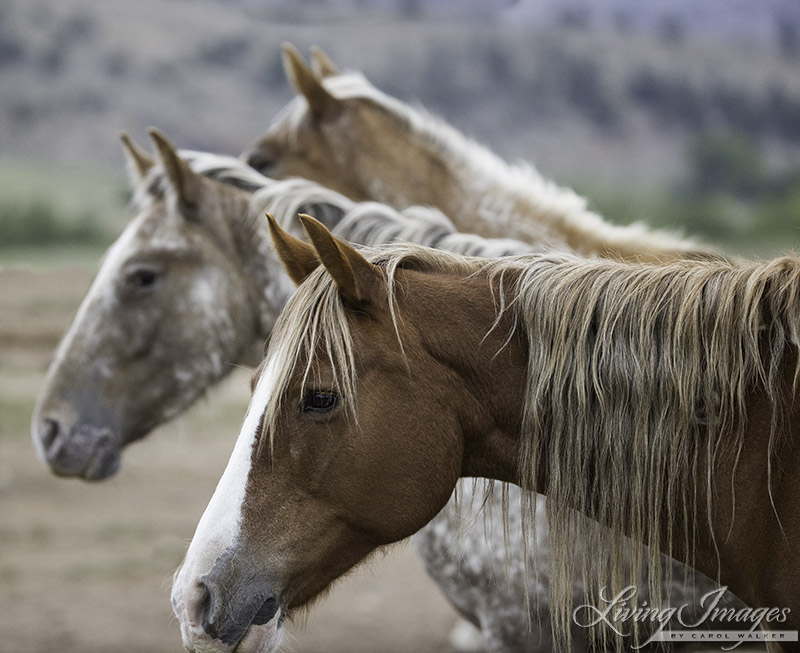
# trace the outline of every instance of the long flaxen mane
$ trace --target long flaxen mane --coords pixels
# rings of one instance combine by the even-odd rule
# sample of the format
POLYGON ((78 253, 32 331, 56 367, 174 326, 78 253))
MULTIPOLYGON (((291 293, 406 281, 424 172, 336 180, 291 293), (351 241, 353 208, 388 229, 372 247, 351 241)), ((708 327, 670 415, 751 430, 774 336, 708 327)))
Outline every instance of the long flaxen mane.
MULTIPOLYGON (((639 583, 644 569, 651 585, 651 596, 661 596, 660 532, 671 544, 673 532, 691 533, 693 498, 685 495, 692 479, 700 490, 712 488, 715 461, 722 455, 738 456, 743 443, 747 414, 746 395, 760 388, 774 406, 767 461, 772 459, 780 419, 782 364, 800 341, 800 259, 786 257, 766 263, 688 262, 654 265, 583 259, 568 255, 520 256, 492 261, 409 245, 362 251, 368 260, 385 268, 389 287, 389 309, 396 315, 392 289, 400 267, 459 276, 486 274, 497 291, 498 323, 503 314, 513 315, 513 328, 525 334, 529 347, 526 406, 524 411, 519 484, 525 488, 543 488, 548 500, 551 549, 563 553, 550 559, 551 602, 555 633, 568 644, 571 592, 575 564, 599 587, 607 583, 639 583), (588 542, 576 563, 569 554, 574 540, 588 542), (703 443, 706 467, 698 470, 699 441, 703 443), (599 528, 584 516, 588 512, 610 528, 599 528), (625 541, 648 544, 647 560, 642 560, 642 548, 625 541), (548 478, 538 479, 537 468, 548 478)), ((345 311, 332 278, 320 267, 301 285, 280 316, 268 355, 279 352, 276 384, 264 417, 264 441, 272 441, 288 381, 298 365, 310 376, 314 373, 313 353, 324 352, 332 367, 337 388, 353 407, 357 383, 353 345, 345 311)), ((524 515, 533 529, 534 493, 524 515)), ((399 339, 403 333, 398 319, 394 319, 399 339)), ((800 365, 794 369, 794 385, 800 375, 800 365)))
MULTIPOLYGON (((569 188, 561 186, 543 176, 534 166, 526 162, 510 164, 442 119, 418 105, 409 105, 377 89, 360 73, 351 71, 322 79, 322 83, 335 98, 345 100, 364 100, 395 118, 403 134, 452 168, 467 185, 456 192, 462 197, 461 206, 444 209, 457 221, 459 231, 488 236, 504 234, 553 248, 566 246, 579 253, 634 260, 650 255, 659 260, 671 260, 677 256, 704 257, 712 252, 696 242, 665 231, 653 231, 643 223, 621 226, 610 223, 588 208, 587 200, 569 188)), ((273 125, 283 125, 290 137, 295 139, 308 107, 303 97, 297 97, 273 120, 273 125)), ((384 201, 389 198, 373 197, 384 201)))

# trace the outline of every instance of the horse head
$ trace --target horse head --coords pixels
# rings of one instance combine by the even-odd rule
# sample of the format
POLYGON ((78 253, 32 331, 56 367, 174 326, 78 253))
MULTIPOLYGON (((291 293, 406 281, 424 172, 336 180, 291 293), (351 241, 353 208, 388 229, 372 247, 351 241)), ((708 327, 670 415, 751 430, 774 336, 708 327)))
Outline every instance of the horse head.
POLYGON ((412 205, 443 206, 443 196, 450 192, 449 184, 444 183, 445 168, 426 135, 419 133, 415 125, 415 115, 401 102, 380 92, 359 73, 342 73, 318 47, 312 51, 312 67, 308 66, 293 45, 283 44, 283 62, 287 77, 299 95, 277 116, 264 135, 241 155, 244 160, 261 173, 276 178, 298 176, 313 180, 358 201, 373 199, 401 208, 412 205))
MULTIPOLYGON (((429 521, 447 501, 460 475, 477 472, 481 454, 471 448, 471 437, 491 423, 512 429, 513 416, 495 416, 492 407, 480 403, 449 360, 441 358, 442 349, 457 349, 466 367, 478 356, 513 384, 502 345, 505 335, 485 333, 495 316, 487 284, 404 269, 386 270, 328 232, 321 224, 306 216, 303 220, 313 245, 293 238, 271 223, 276 248, 292 279, 301 283, 277 322, 266 359, 255 376, 251 403, 230 461, 200 523, 173 588, 173 602, 188 650, 274 650, 283 619, 311 601, 340 576, 376 549, 412 534, 429 521), (464 338, 456 343, 447 336, 456 321, 464 338), (465 299, 476 292, 485 294, 481 309, 465 299), (451 313, 443 304, 474 307, 451 313)), ((476 384, 493 384, 499 377, 484 373, 476 384)))
POLYGON ((237 363, 253 360, 252 343, 264 334, 246 271, 241 265, 237 237, 224 217, 235 206, 246 212, 249 194, 195 173, 160 132, 150 131, 158 154, 157 162, 123 136, 129 166, 139 188, 135 200, 139 212, 104 256, 100 269, 54 357, 37 401, 32 421, 32 436, 38 453, 55 474, 100 481, 119 469, 122 449, 189 405, 237 363))

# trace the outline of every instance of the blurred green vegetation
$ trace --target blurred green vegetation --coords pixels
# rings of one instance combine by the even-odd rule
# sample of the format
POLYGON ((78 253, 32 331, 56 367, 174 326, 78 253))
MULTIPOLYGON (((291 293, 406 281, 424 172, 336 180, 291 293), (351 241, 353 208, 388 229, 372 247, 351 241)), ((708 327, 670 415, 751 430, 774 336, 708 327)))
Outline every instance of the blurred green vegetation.
POLYGON ((25 204, 16 203, 0 204, 0 248, 37 247, 58 247, 77 244, 102 247, 109 245, 113 238, 108 229, 101 224, 95 213, 83 213, 76 216, 62 215, 46 200, 33 200, 25 204))
POLYGON ((30 429, 31 414, 34 408, 34 402, 32 397, 21 398, 0 396, 0 415, 2 415, 2 422, 0 425, 0 432, 4 437, 16 435, 27 437, 30 429))
POLYGON ((0 264, 63 259, 62 253, 70 253, 68 259, 76 259, 95 259, 115 238, 131 215, 126 206, 131 198, 121 164, 118 170, 95 167, 66 167, 35 163, 27 160, 3 157, 0 160, 0 264))
POLYGON ((655 227, 676 230, 727 250, 743 254, 763 255, 800 248, 800 167, 777 172, 769 171, 757 142, 744 133, 735 130, 702 134, 689 144, 686 154, 686 175, 671 188, 633 195, 609 189, 582 189, 598 212, 617 222, 626 223, 642 220, 655 227))

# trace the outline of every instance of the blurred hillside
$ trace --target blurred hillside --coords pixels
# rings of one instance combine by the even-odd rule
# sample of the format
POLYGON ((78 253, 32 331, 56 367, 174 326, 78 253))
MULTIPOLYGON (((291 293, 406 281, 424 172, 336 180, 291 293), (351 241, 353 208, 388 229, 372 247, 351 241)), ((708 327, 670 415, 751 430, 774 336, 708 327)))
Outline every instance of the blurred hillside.
MULTIPOLYGON (((750 194, 726 188, 710 210, 724 222, 709 231, 724 238, 726 217, 753 227, 752 201, 770 196, 800 165, 800 26, 795 1, 732 2, 678 3, 605 0, 593 4, 511 1, 457 3, 447 0, 295 0, 285 2, 253 0, 69 0, 3 0, 0 13, 0 196, 25 208, 27 189, 41 199, 41 184, 52 188, 58 206, 68 208, 75 242, 94 214, 103 223, 106 211, 120 213, 125 185, 117 137, 123 129, 143 143, 147 125, 159 125, 179 146, 236 154, 265 129, 274 115, 292 96, 280 64, 280 43, 289 39, 305 50, 312 42, 323 46, 341 67, 362 70, 378 87, 407 101, 418 101, 508 158, 532 161, 547 176, 582 189, 622 220, 661 212, 658 203, 697 190, 697 153, 708 141, 731 140, 723 167, 752 162, 760 179, 750 194), (37 183, 20 183, 22 169, 37 183), (63 179, 65 169, 86 182, 63 179), (99 198, 90 188, 104 186, 99 198)), ((670 211, 654 221, 673 224, 670 211)))

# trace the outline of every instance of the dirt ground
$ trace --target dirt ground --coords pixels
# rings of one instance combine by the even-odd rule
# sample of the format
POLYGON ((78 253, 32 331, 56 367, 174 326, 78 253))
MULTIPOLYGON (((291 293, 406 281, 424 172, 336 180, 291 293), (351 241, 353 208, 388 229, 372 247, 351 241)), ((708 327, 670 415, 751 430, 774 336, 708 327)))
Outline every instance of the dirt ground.
MULTIPOLYGON (((48 653, 182 652, 178 625, 171 615, 169 596, 171 575, 180 560, 228 458, 247 403, 249 374, 239 371, 193 411, 127 450, 120 475, 98 485, 53 477, 36 458, 27 432, 34 399, 50 355, 89 284, 90 272, 80 267, 48 271, 0 267, 0 651, 48 653)), ((331 593, 314 607, 304 624, 290 624, 287 651, 302 653, 447 653, 447 637, 456 615, 425 574, 411 545, 400 544, 337 584, 331 593)))

